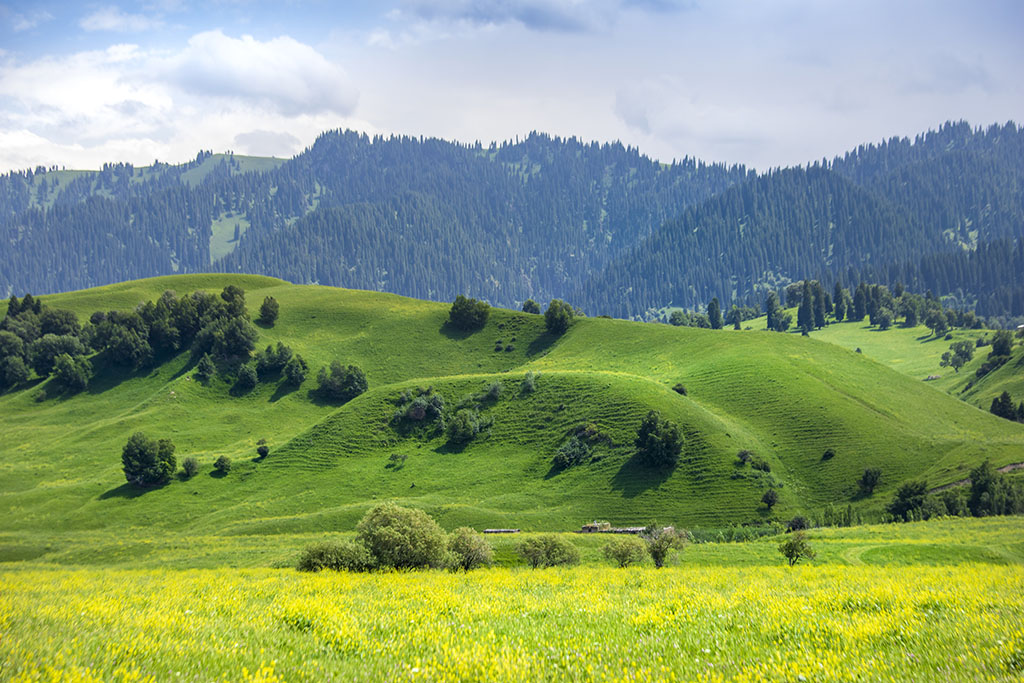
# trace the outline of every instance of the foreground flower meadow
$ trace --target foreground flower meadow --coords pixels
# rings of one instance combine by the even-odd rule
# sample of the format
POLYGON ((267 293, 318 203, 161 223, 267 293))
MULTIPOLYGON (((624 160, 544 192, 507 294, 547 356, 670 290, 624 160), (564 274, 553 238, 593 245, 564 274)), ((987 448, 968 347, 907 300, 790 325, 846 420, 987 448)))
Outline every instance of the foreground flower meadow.
POLYGON ((29 570, 0 573, 0 680, 542 680, 546 679, 651 680, 1019 680, 1024 674, 1024 568, 966 564, 950 568, 800 567, 627 569, 587 568, 536 570, 494 569, 462 574, 435 572, 358 575, 330 573, 307 576, 288 570, 105 571, 99 570, 29 570))

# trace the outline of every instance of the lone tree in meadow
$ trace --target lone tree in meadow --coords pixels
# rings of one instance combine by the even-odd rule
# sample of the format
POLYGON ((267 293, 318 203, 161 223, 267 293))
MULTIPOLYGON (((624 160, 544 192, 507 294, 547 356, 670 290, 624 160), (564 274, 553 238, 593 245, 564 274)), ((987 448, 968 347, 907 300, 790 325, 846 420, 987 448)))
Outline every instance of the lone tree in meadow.
POLYGON ((778 494, 774 488, 769 488, 762 497, 761 501, 770 511, 774 506, 778 501, 778 494))
POLYGON ((660 527, 654 524, 649 524, 641 534, 641 538, 646 545, 647 550, 656 568, 662 568, 669 552, 672 548, 683 549, 687 540, 686 535, 677 531, 671 527, 660 527))
POLYGON ((342 366, 338 359, 331 362, 330 368, 322 367, 318 373, 319 392, 324 398, 334 401, 349 401, 367 390, 368 385, 365 375, 361 369, 354 365, 342 366))
POLYGON ((816 556, 816 552, 810 546, 803 531, 795 531, 784 540, 778 547, 780 553, 787 559, 789 566, 793 566, 798 563, 801 559, 812 560, 816 556))
POLYGON ((525 301, 522 306, 522 311, 526 313, 535 314, 540 314, 541 312, 540 305, 531 298, 525 301))
POLYGON ((264 300, 260 308, 258 322, 266 325, 271 326, 276 322, 279 314, 279 305, 275 298, 268 296, 264 300))
POLYGON ((548 332, 559 335, 565 333, 572 324, 575 313, 571 305, 559 299, 552 299, 545 313, 545 324, 548 332))
POLYGON ((710 325, 712 329, 721 329, 723 326, 723 321, 720 303, 716 296, 707 304, 707 314, 710 325))
POLYGON ((489 316, 490 308, 488 303, 458 294, 449 311, 449 321, 451 325, 458 329, 466 331, 475 330, 483 327, 486 323, 489 316))
POLYGON ((670 467, 676 464, 682 449, 683 439, 677 424, 671 421, 663 420, 659 411, 651 410, 641 423, 635 441, 638 456, 646 465, 654 467, 670 467))
POLYGON ((161 485, 167 482, 176 470, 175 448, 169 439, 154 440, 148 437, 142 432, 136 432, 129 439, 122 451, 123 470, 127 481, 135 485, 145 487, 161 485))

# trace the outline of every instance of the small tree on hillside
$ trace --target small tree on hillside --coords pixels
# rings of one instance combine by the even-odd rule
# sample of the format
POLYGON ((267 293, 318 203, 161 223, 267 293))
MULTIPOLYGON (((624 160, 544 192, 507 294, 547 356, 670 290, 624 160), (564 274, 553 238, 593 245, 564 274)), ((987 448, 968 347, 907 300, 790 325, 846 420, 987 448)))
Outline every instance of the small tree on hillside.
POLYGON ((718 299, 715 296, 709 303, 707 307, 707 314, 711 329, 721 329, 723 326, 723 321, 720 304, 718 299))
POLYGON ((778 494, 774 488, 769 488, 762 497, 761 501, 770 511, 778 500, 778 494))
POLYGON ((177 465, 174 453, 175 448, 169 439, 153 440, 141 432, 136 432, 129 439, 122 451, 123 470, 127 481, 138 486, 156 486, 167 482, 173 474, 177 465))
POLYGON ((202 382, 207 382, 216 374, 216 367, 209 353, 204 353, 202 357, 199 361, 196 367, 195 378, 202 382))
POLYGON ((361 369, 354 365, 342 366, 338 359, 331 362, 330 368, 322 367, 318 375, 319 391, 322 396, 332 401, 348 401, 365 392, 368 386, 365 375, 361 369))
POLYGON ((277 320, 279 313, 279 305, 275 298, 268 296, 264 300, 260 308, 258 321, 266 325, 273 325, 277 320))
POLYGON ((780 553, 787 559, 789 566, 793 566, 803 559, 811 560, 816 556, 816 552, 810 546, 803 531, 796 531, 787 537, 778 547, 780 553))
POLYGON ((223 476, 229 473, 232 467, 232 461, 227 455, 221 455, 214 461, 214 469, 223 476))
POLYGON ((488 303, 458 294, 449 311, 449 323, 458 329, 467 331, 481 328, 485 325, 489 315, 490 307, 488 303))
POLYGON ((949 351, 943 353, 940 363, 941 367, 953 367, 956 372, 968 362, 973 359, 975 344, 968 340, 952 343, 949 351))
POLYGON ((548 332, 555 334, 562 334, 566 332, 572 323, 575 313, 571 305, 558 299, 552 299, 545 313, 545 324, 548 332))
POLYGON ((880 480, 881 474, 881 470, 877 468, 866 468, 863 473, 862 476, 858 482, 859 487, 864 494, 869 495, 872 493, 880 480))
POLYGON ((660 412, 652 409, 642 422, 638 430, 635 444, 640 460, 651 467, 667 467, 674 466, 677 462, 682 449, 683 439, 677 424, 667 420, 662 420, 660 412))
POLYGON ((525 301, 522 306, 522 311, 526 313, 535 314, 541 314, 541 309, 539 304, 531 298, 525 301))

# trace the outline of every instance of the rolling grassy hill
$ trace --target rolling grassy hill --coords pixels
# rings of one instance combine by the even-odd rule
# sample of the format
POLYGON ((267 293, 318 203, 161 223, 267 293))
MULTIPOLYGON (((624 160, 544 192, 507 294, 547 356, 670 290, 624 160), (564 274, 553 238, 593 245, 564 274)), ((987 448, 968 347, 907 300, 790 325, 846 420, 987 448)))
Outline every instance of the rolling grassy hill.
POLYGON ((234 395, 231 378, 195 381, 187 352, 139 373, 103 371, 81 395, 37 402, 38 385, 0 395, 0 501, 1 543, 16 548, 59 534, 83 534, 83 538, 142 537, 239 537, 349 530, 368 507, 384 498, 425 508, 446 526, 512 526, 529 530, 572 529, 595 517, 626 524, 656 520, 705 525, 750 522, 852 503, 870 517, 905 479, 926 477, 932 486, 957 481, 985 457, 997 465, 1024 460, 1024 426, 993 417, 926 384, 840 346, 796 335, 702 330, 602 319, 580 319, 560 339, 545 332, 542 316, 494 309, 485 328, 469 335, 446 326, 448 306, 386 294, 295 285, 259 276, 200 275, 164 277, 45 297, 45 304, 73 310, 84 320, 92 311, 131 307, 170 288, 180 293, 235 284, 244 288, 253 315, 265 295, 277 298, 282 312, 275 326, 261 330, 259 347, 282 340, 311 363, 311 378, 294 391, 275 378, 244 395, 234 395), (429 430, 402 431, 388 424, 403 391, 431 387, 451 406, 499 381, 504 389, 498 398, 479 401, 491 428, 462 449, 429 430), (124 483, 119 451, 129 435, 138 430, 175 442, 178 459, 195 455, 203 465, 199 476, 145 492, 124 483), (686 438, 681 464, 672 471, 652 470, 638 463, 631 443, 642 417, 652 408, 679 423, 686 438), (313 391, 316 368, 335 358, 364 368, 370 390, 342 406, 321 401, 313 391), (556 450, 580 424, 594 424, 598 434, 593 461, 562 472, 551 467, 556 450), (855 481, 868 466, 883 469, 882 483, 871 498, 858 499, 855 481), (736 465, 739 449, 750 449, 772 466, 769 474, 736 465), (780 502, 771 514, 758 502, 769 484, 779 486, 780 502), (220 454, 233 458, 235 466, 225 478, 211 475, 211 464, 220 454), (256 440, 263 438, 272 446, 268 459, 254 460, 256 440), (519 390, 526 372, 538 373, 533 393, 519 390), (680 381, 688 388, 685 397, 670 388, 680 381), (826 447, 837 453, 830 461, 821 458, 826 447))

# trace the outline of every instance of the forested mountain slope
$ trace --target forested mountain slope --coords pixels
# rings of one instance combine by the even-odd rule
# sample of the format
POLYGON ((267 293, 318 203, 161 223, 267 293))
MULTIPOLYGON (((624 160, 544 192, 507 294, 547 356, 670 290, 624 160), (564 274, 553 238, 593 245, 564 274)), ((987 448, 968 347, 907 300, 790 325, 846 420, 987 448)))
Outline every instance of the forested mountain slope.
POLYGON ((723 302, 762 302, 767 291, 810 276, 825 283, 902 282, 914 290, 948 296, 986 316, 1024 316, 1024 245, 1024 133, 1013 123, 981 130, 959 122, 917 137, 864 146, 834 160, 761 173, 688 159, 665 166, 617 143, 601 145, 534 134, 522 141, 488 146, 409 137, 375 138, 341 130, 323 134, 311 148, 287 162, 203 153, 185 166, 109 166, 94 174, 44 169, 0 178, 0 294, 62 291, 151 275, 210 271, 257 272, 293 281, 379 290, 444 301, 462 292, 509 307, 528 299, 567 298, 593 315, 637 316, 666 305, 696 307, 716 296, 723 302))

